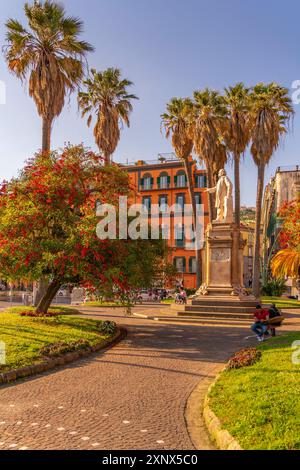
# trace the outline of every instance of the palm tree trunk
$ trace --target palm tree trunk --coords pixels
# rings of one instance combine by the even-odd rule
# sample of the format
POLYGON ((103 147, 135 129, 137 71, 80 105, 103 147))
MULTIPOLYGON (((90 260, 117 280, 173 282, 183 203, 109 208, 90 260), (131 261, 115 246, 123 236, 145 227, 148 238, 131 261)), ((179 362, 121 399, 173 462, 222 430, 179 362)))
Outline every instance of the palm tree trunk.
POLYGON ((45 293, 39 302, 35 311, 39 314, 46 314, 52 302, 60 287, 62 282, 60 278, 55 278, 48 286, 45 293))
MULTIPOLYGON (((52 120, 46 117, 43 118, 42 127, 42 151, 45 152, 49 152, 51 148, 51 134, 52 120)), ((45 296, 47 287, 47 282, 46 277, 42 277, 38 282, 36 287, 36 291, 34 297, 34 305, 36 308, 39 304, 41 299, 45 296)))
POLYGON ((104 154, 104 165, 107 166, 111 164, 111 155, 109 154, 104 154))
POLYGON ((240 167, 239 169, 240 163, 240 155, 236 152, 234 152, 234 173, 235 193, 235 223, 238 229, 240 229, 240 167))
POLYGON ((262 203, 264 184, 265 163, 261 159, 258 168, 257 190, 256 207, 256 216, 255 235, 254 250, 253 273, 253 283, 252 287, 253 293, 258 299, 260 296, 260 244, 261 222, 261 217, 262 203))
POLYGON ((198 289, 202 282, 202 266, 201 249, 198 248, 201 242, 199 239, 199 235, 197 232, 197 210, 195 198, 195 194, 192 174, 191 167, 191 163, 185 158, 184 163, 185 169, 188 181, 188 187, 192 208, 192 216, 195 234, 195 241, 196 247, 195 251, 196 263, 196 288, 198 289))
MULTIPOLYGON (((212 222, 215 218, 215 197, 214 193, 208 193, 209 216, 210 222, 212 222)), ((207 172, 208 186, 210 188, 214 187, 215 185, 214 181, 213 174, 212 170, 210 169, 208 165, 206 165, 207 172)))
POLYGON ((51 146, 50 141, 51 143, 51 134, 52 120, 48 118, 43 118, 42 133, 42 151, 45 152, 50 151, 51 146))

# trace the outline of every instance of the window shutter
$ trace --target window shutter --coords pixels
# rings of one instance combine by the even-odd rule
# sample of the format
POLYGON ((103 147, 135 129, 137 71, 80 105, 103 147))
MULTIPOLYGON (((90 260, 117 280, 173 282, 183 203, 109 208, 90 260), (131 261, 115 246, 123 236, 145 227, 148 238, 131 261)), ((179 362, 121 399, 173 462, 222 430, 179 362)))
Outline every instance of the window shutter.
POLYGON ((152 176, 151 178, 151 187, 152 189, 154 183, 154 179, 152 176))
POLYGON ((167 180, 168 188, 170 185, 170 180, 171 180, 170 176, 167 176, 167 180))
POLYGON ((177 187, 177 176, 175 176, 174 179, 175 187, 177 187))
POLYGON ((185 274, 186 270, 186 259, 184 256, 183 261, 183 271, 185 274))
POLYGON ((207 175, 205 175, 204 178, 204 188, 207 188, 207 175))
POLYGON ((160 187, 160 177, 158 177, 157 180, 157 186, 160 187))
POLYGON ((189 273, 192 273, 192 259, 194 258, 190 257, 189 260, 189 273))
POLYGON ((141 188, 143 188, 144 184, 144 178, 141 178, 140 183, 141 188))

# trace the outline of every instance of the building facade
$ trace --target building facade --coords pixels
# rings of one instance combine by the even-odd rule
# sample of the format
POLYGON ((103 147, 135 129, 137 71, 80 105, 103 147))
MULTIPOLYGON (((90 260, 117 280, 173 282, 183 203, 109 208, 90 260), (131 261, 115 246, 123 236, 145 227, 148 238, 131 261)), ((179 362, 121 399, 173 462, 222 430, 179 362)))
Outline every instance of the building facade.
MULTIPOLYGON (((179 161, 174 154, 170 154, 162 156, 157 160, 147 161, 140 160, 132 164, 127 164, 125 167, 129 174, 131 183, 135 189, 133 199, 133 203, 144 204, 150 211, 152 204, 159 205, 160 209, 159 223, 161 231, 165 230, 164 221, 164 207, 171 206, 176 204, 182 207, 186 204, 191 204, 187 183, 187 177, 182 162, 179 161)), ((176 220, 171 213, 169 228, 170 230, 170 237, 168 241, 172 258, 172 262, 176 268, 178 273, 177 283, 183 284, 185 288, 192 289, 196 288, 196 260, 194 250, 187 249, 187 244, 184 238, 184 231, 182 225, 176 225, 176 220)), ((209 220, 208 207, 208 198, 205 189, 207 186, 207 178, 205 170, 198 169, 195 161, 190 157, 195 194, 196 203, 204 205, 204 231, 209 220)))
MULTIPOLYGON (((278 243, 278 237, 281 227, 281 221, 277 216, 282 206, 285 202, 289 202, 297 198, 300 193, 300 165, 294 165, 296 166, 284 167, 278 167, 274 176, 267 185, 264 193, 262 218, 263 226, 263 244, 262 242, 263 250, 262 256, 265 264, 274 255, 279 248, 278 243)), ((287 282, 288 293, 292 295, 298 295, 298 291, 293 280, 289 279, 287 282)))

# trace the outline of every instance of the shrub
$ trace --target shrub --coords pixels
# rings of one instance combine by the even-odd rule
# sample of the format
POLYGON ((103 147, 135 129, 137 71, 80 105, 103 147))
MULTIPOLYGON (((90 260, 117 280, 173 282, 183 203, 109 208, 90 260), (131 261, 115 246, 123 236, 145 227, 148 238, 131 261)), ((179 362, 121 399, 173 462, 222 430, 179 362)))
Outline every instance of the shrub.
POLYGON ((42 313, 38 313, 34 310, 26 310, 19 312, 19 315, 23 317, 43 318, 48 317, 46 318, 53 317, 57 317, 59 314, 59 312, 52 311, 50 310, 46 313, 40 314, 42 313))
POLYGON ((285 291, 286 289, 285 280, 283 279, 268 279, 263 285, 261 291, 262 295, 274 297, 281 297, 285 291))
POLYGON ((117 326, 115 322, 111 321, 106 321, 102 322, 99 322, 99 324, 97 326, 101 333, 103 333, 107 335, 113 335, 116 331, 117 326))
POLYGON ((227 370, 232 369, 236 369, 252 365, 258 361, 261 358, 262 352, 255 348, 246 348, 239 351, 232 356, 229 361, 226 368, 227 370))
POLYGON ((63 342, 59 342, 50 344, 45 346, 40 350, 40 354, 43 356, 48 357, 54 357, 62 355, 70 352, 74 352, 80 350, 86 349, 90 347, 90 343, 86 340, 81 339, 79 340, 65 343, 63 342))

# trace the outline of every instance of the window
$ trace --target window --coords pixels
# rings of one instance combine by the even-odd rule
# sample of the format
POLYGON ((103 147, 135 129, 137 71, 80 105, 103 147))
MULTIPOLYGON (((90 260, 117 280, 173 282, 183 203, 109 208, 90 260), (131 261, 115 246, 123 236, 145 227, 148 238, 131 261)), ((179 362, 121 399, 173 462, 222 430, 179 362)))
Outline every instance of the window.
POLYGON ((168 224, 164 224, 162 223, 160 228, 161 238, 165 240, 169 240, 169 226, 168 224))
POLYGON ((145 207, 149 213, 151 209, 151 197, 149 196, 145 197, 143 197, 142 202, 143 206, 145 206, 145 207))
POLYGON ((154 181, 150 174, 145 174, 141 180, 141 189, 144 190, 151 190, 153 186, 153 181, 154 181))
POLYGON ((185 273, 186 271, 186 261, 184 257, 177 257, 173 259, 174 264, 175 268, 176 268, 177 272, 181 273, 185 273))
POLYGON ((201 193, 197 193, 196 195, 195 193, 195 203, 199 205, 203 204, 202 203, 202 198, 201 193))
POLYGON ((160 196, 159 197, 159 203, 160 211, 163 213, 167 212, 168 206, 168 197, 166 195, 162 195, 160 196))
POLYGON ((170 185, 170 178, 166 172, 164 172, 160 174, 160 175, 157 179, 157 184, 158 188, 163 189, 168 189, 170 185))
POLYGON ((195 175, 195 187, 198 188, 206 188, 207 186, 207 176, 203 174, 199 174, 201 175, 195 175))
POLYGON ((181 212, 184 210, 185 200, 185 196, 182 194, 177 194, 176 197, 176 204, 178 207, 178 211, 181 212))
POLYGON ((192 274, 196 273, 196 257, 190 257, 189 260, 189 273, 193 273, 192 274))
POLYGON ((175 243, 176 247, 179 247, 184 248, 185 243, 184 234, 184 226, 181 224, 179 224, 175 226, 175 243))
POLYGON ((175 184, 175 187, 182 188, 182 187, 186 187, 187 183, 186 178, 186 174, 182 171, 181 171, 175 176, 174 180, 175 184))

